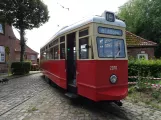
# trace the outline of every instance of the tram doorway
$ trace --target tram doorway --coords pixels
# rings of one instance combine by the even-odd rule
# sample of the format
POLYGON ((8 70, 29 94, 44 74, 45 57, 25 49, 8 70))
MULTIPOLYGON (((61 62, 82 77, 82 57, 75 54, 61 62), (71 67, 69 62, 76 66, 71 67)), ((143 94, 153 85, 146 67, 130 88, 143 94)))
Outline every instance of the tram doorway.
POLYGON ((66 65, 66 69, 67 71, 66 70, 67 78, 67 88, 69 92, 77 93, 75 92, 77 92, 76 83, 76 33, 74 32, 75 33, 68 34, 67 37, 67 52, 66 65))

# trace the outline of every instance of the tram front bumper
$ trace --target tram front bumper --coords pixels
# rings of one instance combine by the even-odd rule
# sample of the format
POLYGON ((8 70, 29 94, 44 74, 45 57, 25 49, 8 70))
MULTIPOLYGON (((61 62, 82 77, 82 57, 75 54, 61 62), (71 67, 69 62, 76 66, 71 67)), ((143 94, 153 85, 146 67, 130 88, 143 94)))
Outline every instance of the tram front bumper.
POLYGON ((115 100, 113 101, 117 100, 121 100, 125 98, 128 94, 128 88, 112 88, 104 91, 98 92, 97 93, 96 97, 97 95, 97 101, 103 101, 108 100, 112 101, 115 100))

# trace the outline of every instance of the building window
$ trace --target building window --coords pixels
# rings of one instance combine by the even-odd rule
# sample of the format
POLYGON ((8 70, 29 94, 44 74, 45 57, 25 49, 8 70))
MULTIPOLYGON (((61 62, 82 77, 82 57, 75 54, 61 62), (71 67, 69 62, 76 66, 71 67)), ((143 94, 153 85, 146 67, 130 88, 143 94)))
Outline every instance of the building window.
POLYGON ((139 54, 137 55, 138 59, 143 59, 148 60, 148 54, 139 54))
POLYGON ((3 34, 4 34, 3 26, 4 25, 0 24, 0 33, 3 34))
POLYGON ((5 62, 5 47, 4 46, 0 46, 0 63, 3 62, 5 62))
POLYGON ((36 60, 36 56, 35 55, 31 55, 31 60, 36 60))
POLYGON ((24 58, 26 61, 27 59, 27 55, 25 53, 24 58))
POLYGON ((20 61, 20 54, 16 54, 16 61, 20 61))

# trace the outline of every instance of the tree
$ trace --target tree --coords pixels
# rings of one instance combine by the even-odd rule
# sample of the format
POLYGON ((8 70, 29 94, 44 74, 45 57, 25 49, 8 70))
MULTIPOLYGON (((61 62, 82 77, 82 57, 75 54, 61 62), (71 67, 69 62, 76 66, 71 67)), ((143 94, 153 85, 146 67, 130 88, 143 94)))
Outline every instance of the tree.
POLYGON ((161 25, 161 7, 160 0, 129 0, 129 1, 122 6, 121 6, 119 10, 118 15, 120 19, 124 19, 127 25, 127 30, 128 30, 142 37, 153 41, 158 43, 159 45, 158 47, 155 52, 156 57, 161 57, 161 52, 160 54, 161 49, 159 46, 161 46, 161 25))
POLYGON ((21 53, 20 57, 20 61, 23 61, 23 58, 25 50, 25 41, 26 43, 25 36, 25 30, 29 29, 30 30, 34 28, 38 28, 39 27, 43 24, 48 21, 49 17, 48 13, 48 9, 46 5, 40 0, 0 0, 0 20, 8 23, 8 24, 12 25, 16 28, 19 29, 20 37, 21 53))

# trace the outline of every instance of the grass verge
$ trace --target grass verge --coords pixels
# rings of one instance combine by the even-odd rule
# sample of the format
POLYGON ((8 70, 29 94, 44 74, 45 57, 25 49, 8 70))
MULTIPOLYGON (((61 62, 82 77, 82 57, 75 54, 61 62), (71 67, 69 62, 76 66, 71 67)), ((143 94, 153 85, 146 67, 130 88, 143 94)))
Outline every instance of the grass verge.
POLYGON ((161 96, 160 92, 161 94, 161 89, 155 89, 149 88, 139 89, 135 86, 129 86, 129 93, 127 99, 134 103, 142 102, 151 107, 154 108, 161 110, 161 96))

